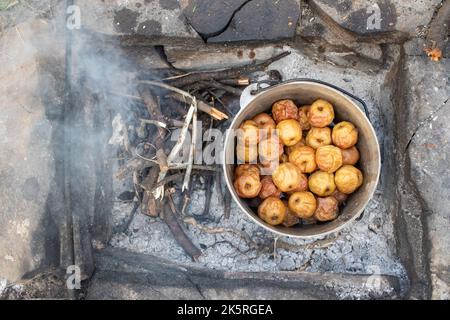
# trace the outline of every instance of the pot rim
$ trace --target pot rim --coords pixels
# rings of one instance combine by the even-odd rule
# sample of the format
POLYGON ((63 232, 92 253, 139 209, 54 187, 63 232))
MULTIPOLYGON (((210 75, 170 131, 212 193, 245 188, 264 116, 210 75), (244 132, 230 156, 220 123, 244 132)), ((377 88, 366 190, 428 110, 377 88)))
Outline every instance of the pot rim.
POLYGON ((379 182, 381 171, 381 155, 379 142, 376 132, 367 116, 353 100, 343 93, 336 89, 322 82, 316 82, 312 79, 311 81, 305 80, 298 80, 294 79, 285 81, 267 88, 262 92, 258 94, 244 106, 240 110, 235 116, 228 129, 234 128, 239 117, 257 97, 263 96, 273 90, 288 84, 307 84, 325 88, 339 95, 353 105, 358 112, 362 115, 376 140, 377 164, 377 174, 374 186, 370 192, 366 202, 361 209, 345 222, 333 229, 312 235, 302 235, 288 234, 281 231, 275 226, 269 226, 261 222, 255 214, 250 214, 238 199, 238 197, 229 176, 226 174, 227 170, 227 165, 225 148, 230 142, 230 131, 227 132, 224 144, 224 151, 222 155, 223 166, 226 184, 231 194, 233 199, 238 205, 241 211, 242 211, 254 222, 258 225, 278 235, 291 237, 301 239, 313 239, 326 236, 340 231, 349 225, 361 216, 376 191, 379 182))

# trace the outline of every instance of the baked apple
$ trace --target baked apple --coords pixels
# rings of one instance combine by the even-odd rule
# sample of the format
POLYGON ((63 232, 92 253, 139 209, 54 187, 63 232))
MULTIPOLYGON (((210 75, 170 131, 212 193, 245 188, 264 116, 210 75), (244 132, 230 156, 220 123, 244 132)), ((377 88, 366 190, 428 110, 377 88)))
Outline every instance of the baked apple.
POLYGON ((302 184, 302 180, 306 177, 303 175, 298 167, 291 163, 282 163, 275 169, 272 175, 273 182, 277 186, 280 191, 285 192, 293 191, 297 188, 302 184))
POLYGON ((282 163, 286 163, 289 162, 289 157, 288 155, 283 153, 280 158, 280 162, 282 163))
POLYGON ((302 174, 300 178, 300 182, 293 190, 286 192, 288 195, 292 195, 293 193, 298 192, 307 191, 308 189, 308 179, 306 175, 304 174, 302 174))
POLYGON ((261 190, 262 186, 260 179, 253 174, 245 173, 235 178, 234 185, 236 191, 241 198, 253 198, 257 197, 261 190))
POLYGON ((339 205, 343 204, 348 198, 349 197, 348 195, 343 193, 336 189, 332 196, 333 197, 338 201, 339 205))
POLYGON ((360 154, 358 149, 354 146, 353 147, 346 149, 341 149, 342 157, 343 161, 343 165, 354 165, 358 162, 360 158, 360 154))
POLYGON ((235 176, 236 178, 246 173, 254 175, 259 179, 260 177, 260 170, 258 166, 259 165, 253 164, 240 164, 242 165, 238 165, 235 170, 235 176))
POLYGON ((258 155, 258 146, 256 145, 250 145, 246 146, 242 144, 238 144, 236 148, 236 155, 239 162, 244 163, 257 163, 258 155))
POLYGON ((275 129, 276 128, 276 124, 272 117, 269 114, 265 113, 261 113, 257 115, 252 119, 252 120, 257 123, 258 127, 263 130, 267 130, 269 132, 275 129))
POLYGON ((336 189, 336 187, 333 174, 321 171, 317 171, 309 177, 308 184, 310 191, 317 195, 317 196, 324 197, 331 195, 336 189))
POLYGON ((238 135, 238 143, 241 144, 245 144, 245 146, 254 145, 256 145, 259 141, 259 128, 256 122, 252 120, 247 120, 243 122, 239 128, 238 135))
POLYGON ((299 147, 292 151, 289 156, 289 161, 299 167, 302 173, 310 173, 314 172, 317 168, 315 157, 316 152, 313 148, 306 146, 302 147, 299 147))
POLYGON ((317 205, 315 196, 310 192, 294 192, 289 198, 288 205, 290 210, 297 214, 298 218, 309 218, 313 216, 317 205))
POLYGON ((363 181, 363 175, 361 171, 355 167, 350 165, 345 165, 336 171, 335 178, 335 182, 336 186, 340 192, 347 194, 351 194, 362 185, 363 181))
POLYGON ((343 163, 341 150, 337 147, 330 145, 322 146, 316 149, 315 158, 317 165, 320 169, 322 171, 330 173, 333 173, 341 167, 343 163))
POLYGON ((291 152, 297 148, 300 147, 306 146, 306 143, 305 138, 302 137, 302 138, 299 142, 292 146, 286 147, 286 151, 287 155, 290 155, 291 152))
POLYGON ((347 121, 342 121, 334 126, 332 133, 332 138, 333 144, 337 146, 342 149, 347 149, 353 146, 357 143, 358 139, 358 131, 356 127, 351 123, 347 121))
POLYGON ((259 164, 260 171, 262 176, 271 175, 272 175, 275 170, 280 164, 281 163, 277 160, 273 160, 275 161, 264 161, 259 164))
POLYGON ((333 122, 334 118, 334 110, 332 105, 328 102, 322 99, 318 99, 312 104, 308 113, 308 120, 312 127, 316 127, 321 128, 329 126, 333 122))
POLYGON ((260 142, 259 145, 258 149, 261 162, 273 161, 276 160, 280 159, 280 158, 284 151, 284 149, 283 145, 277 135, 273 134, 268 137, 260 142))
POLYGON ((284 203, 279 198, 275 197, 267 197, 261 204, 258 208, 258 216, 267 223, 271 225, 277 225, 282 224, 284 220, 287 212, 287 209, 284 203))
POLYGON ((281 195, 281 192, 274 184, 271 176, 264 176, 261 180, 261 185, 262 185, 261 189, 259 193, 259 197, 262 199, 265 199, 269 197, 278 197, 278 199, 281 195))
POLYGON ((294 102, 291 100, 283 100, 276 102, 272 107, 272 116, 276 123, 278 123, 282 121, 290 119, 294 119, 297 120, 298 118, 298 109, 294 102))
POLYGON ((311 147, 315 149, 316 149, 321 146, 330 145, 332 141, 331 136, 331 130, 329 127, 321 128, 317 128, 313 127, 308 133, 306 137, 306 144, 311 147))
POLYGON ((302 130, 310 130, 311 128, 311 126, 308 119, 308 114, 311 106, 307 105, 299 108, 298 119, 302 130))
POLYGON ((293 119, 288 119, 290 120, 284 120, 278 123, 277 127, 279 138, 284 145, 288 146, 292 146, 296 144, 300 141, 302 140, 302 131, 300 125, 298 121, 293 119))
POLYGON ((317 220, 322 222, 331 221, 337 218, 339 210, 338 205, 338 201, 333 197, 326 197, 324 198, 317 198, 317 207, 314 213, 314 218, 317 220))
POLYGON ((284 201, 282 202, 284 202, 287 209, 284 221, 283 220, 283 225, 286 227, 291 227, 301 222, 300 221, 300 220, 296 214, 291 210, 287 207, 287 203, 284 201))

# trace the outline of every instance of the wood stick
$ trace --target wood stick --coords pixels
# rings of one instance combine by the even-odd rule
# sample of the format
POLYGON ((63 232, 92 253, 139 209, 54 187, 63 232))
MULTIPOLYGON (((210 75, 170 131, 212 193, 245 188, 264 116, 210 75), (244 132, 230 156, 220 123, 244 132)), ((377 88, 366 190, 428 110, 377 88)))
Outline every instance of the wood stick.
POLYGON ((224 217, 227 221, 230 217, 231 211, 231 201, 232 199, 230 191, 226 188, 225 187, 224 202, 224 217))
POLYGON ((157 181, 160 172, 159 167, 155 166, 150 169, 149 173, 146 177, 141 184, 142 188, 145 190, 141 206, 141 212, 152 217, 157 217, 161 211, 161 207, 159 202, 156 199, 152 192, 148 191, 154 186, 157 181))
MULTIPOLYGON (((147 213, 151 216, 158 216, 162 208, 162 203, 158 199, 157 195, 150 191, 157 182, 157 181, 161 179, 161 167, 153 166, 150 170, 149 175, 143 180, 142 186, 145 190, 141 210, 143 213, 147 213)), ((161 122, 165 121, 162 113, 159 105, 155 99, 151 91, 143 89, 140 93, 152 119, 161 122)), ((159 127, 157 127, 158 134, 155 139, 154 143, 157 150, 158 163, 161 165, 161 160, 163 151, 165 137, 167 133, 166 129, 159 127)))
POLYGON ((250 85, 250 78, 246 77, 241 77, 243 78, 231 79, 225 79, 220 81, 220 83, 231 86, 246 86, 250 85))
POLYGON ((173 175, 167 176, 163 179, 154 185, 152 189, 147 191, 153 192, 160 187, 165 185, 178 179, 184 176, 184 174, 183 173, 179 173, 173 175))
POLYGON ((178 221, 174 213, 171 209, 169 204, 165 203, 164 208, 164 220, 176 240, 187 254, 190 256, 193 261, 197 261, 202 254, 202 253, 191 241, 187 236, 178 221))
MULTIPOLYGON (((198 110, 208 114, 214 118, 215 119, 220 121, 222 120, 229 119, 228 115, 225 114, 201 100, 197 100, 197 106, 198 110)), ((184 98, 178 95, 174 94, 169 96, 178 101, 182 102, 186 102, 184 98)))
POLYGON ((208 80, 210 81, 200 82, 203 84, 216 89, 220 89, 231 94, 239 97, 241 96, 243 91, 240 89, 235 88, 231 86, 223 84, 214 80, 208 80))
POLYGON ((258 64, 253 63, 240 67, 216 71, 202 72, 198 72, 189 74, 184 77, 181 77, 167 82, 172 86, 177 87, 184 87, 193 83, 201 81, 217 80, 221 80, 233 78, 238 78, 245 75, 264 70, 272 63, 281 59, 289 55, 291 52, 284 52, 258 64))
POLYGON ((210 206, 211 204, 212 188, 214 180, 212 175, 208 175, 205 179, 205 200, 204 209, 202 215, 204 217, 209 215, 210 206))

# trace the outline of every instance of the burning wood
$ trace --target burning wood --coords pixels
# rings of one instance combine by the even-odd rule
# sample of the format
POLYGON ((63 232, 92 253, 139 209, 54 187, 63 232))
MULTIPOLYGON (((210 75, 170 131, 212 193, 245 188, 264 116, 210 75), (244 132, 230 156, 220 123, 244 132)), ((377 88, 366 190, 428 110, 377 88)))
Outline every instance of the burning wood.
MULTIPOLYGON (((227 120, 233 113, 222 100, 227 95, 231 98, 239 97, 242 91, 239 87, 250 84, 250 73, 265 70, 270 64, 287 56, 290 52, 285 52, 259 64, 250 64, 242 67, 210 72, 194 72, 165 79, 164 82, 136 79, 139 95, 114 94, 134 101, 147 111, 149 118, 139 116, 138 121, 144 137, 146 129, 152 130, 147 141, 142 141, 135 146, 130 142, 121 145, 127 150, 126 155, 134 155, 117 171, 117 178, 133 177, 137 201, 140 201, 140 212, 151 217, 161 217, 168 226, 176 240, 189 256, 194 260, 200 258, 201 252, 189 239, 180 223, 182 216, 184 223, 205 230, 198 222, 202 219, 207 219, 211 202, 211 190, 215 184, 219 194, 223 194, 223 200, 225 208, 224 217, 229 218, 232 197, 227 189, 223 192, 221 184, 222 170, 217 166, 196 163, 197 156, 202 153, 204 144, 196 142, 200 131, 197 119, 205 121, 210 124, 203 129, 219 128, 221 121, 227 120), (192 179, 199 171, 204 173, 206 190, 204 210, 198 214, 197 218, 187 216, 186 209, 189 203, 191 192, 197 188, 198 179, 192 179), (174 127, 178 128, 179 136, 174 145, 168 137, 174 127), (228 115, 214 107, 214 101, 219 101, 229 114, 228 115), (182 192, 178 209, 173 195, 178 190, 182 192), (187 161, 179 161, 181 151, 187 153, 187 161)), ((211 136, 206 140, 211 141, 211 136)))

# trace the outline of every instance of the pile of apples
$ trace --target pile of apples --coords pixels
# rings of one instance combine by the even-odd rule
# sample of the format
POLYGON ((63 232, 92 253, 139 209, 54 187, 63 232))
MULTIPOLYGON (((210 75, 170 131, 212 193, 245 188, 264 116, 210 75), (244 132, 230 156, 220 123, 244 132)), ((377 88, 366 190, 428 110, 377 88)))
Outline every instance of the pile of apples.
POLYGON ((281 100, 273 104, 271 112, 258 114, 253 119, 244 121, 239 129, 236 153, 239 165, 235 168, 234 187, 240 198, 258 200, 257 213, 262 220, 271 225, 284 225, 288 227, 294 226, 301 222, 306 223, 326 222, 336 219, 339 213, 339 206, 343 205, 350 194, 354 193, 363 183, 363 173, 356 167, 361 155, 356 146, 358 139, 358 130, 351 122, 345 121, 334 124, 335 113, 332 104, 325 100, 319 99, 309 105, 297 107, 293 100, 281 100))

